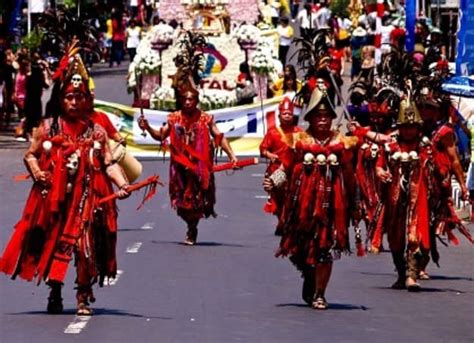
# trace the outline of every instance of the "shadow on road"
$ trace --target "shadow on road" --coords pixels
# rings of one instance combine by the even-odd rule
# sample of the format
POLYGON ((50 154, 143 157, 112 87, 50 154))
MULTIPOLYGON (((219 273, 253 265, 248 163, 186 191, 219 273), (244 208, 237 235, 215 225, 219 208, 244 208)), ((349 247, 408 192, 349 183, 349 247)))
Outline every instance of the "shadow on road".
MULTIPOLYGON (((464 277, 452 276, 434 275, 430 274, 430 279, 433 280, 446 280, 444 281, 456 280, 473 281, 474 279, 471 277, 464 277)), ((392 273, 386 273, 366 272, 361 272, 359 273, 363 275, 378 276, 391 276, 396 277, 396 274, 392 273)))
MULTIPOLYGON (((226 247, 231 247, 248 248, 249 246, 238 244, 227 243, 211 242, 198 242, 193 246, 196 247, 221 247, 219 246, 226 247)), ((174 241, 160 241, 152 240, 151 243, 156 244, 169 244, 180 245, 184 246, 186 245, 182 242, 174 241)))
MULTIPOLYGON (((329 307, 328 310, 360 310, 365 311, 369 309, 368 307, 361 305, 345 304, 329 303, 329 307)), ((309 306, 305 304, 299 303, 284 303, 282 304, 278 304, 274 306, 277 307, 294 307, 309 308, 309 306)))
MULTIPOLYGON (((94 316, 117 316, 139 318, 155 319, 168 320, 173 320, 173 317, 157 316, 150 316, 125 312, 120 310, 103 308, 93 308, 94 312, 94 316)), ((7 313, 7 315, 37 315, 60 316, 70 316, 76 314, 76 308, 72 308, 70 309, 65 309, 62 314, 57 314, 53 315, 49 314, 45 311, 29 311, 14 313, 7 313)))
MULTIPOLYGON (((445 293, 449 292, 462 294, 466 293, 466 291, 458 290, 459 289, 444 288, 440 288, 426 287, 424 286, 425 282, 418 291, 413 293, 445 293)), ((376 286, 375 287, 371 287, 369 288, 383 290, 388 290, 397 292, 407 292, 407 290, 405 289, 394 289, 389 286, 384 287, 376 286)))

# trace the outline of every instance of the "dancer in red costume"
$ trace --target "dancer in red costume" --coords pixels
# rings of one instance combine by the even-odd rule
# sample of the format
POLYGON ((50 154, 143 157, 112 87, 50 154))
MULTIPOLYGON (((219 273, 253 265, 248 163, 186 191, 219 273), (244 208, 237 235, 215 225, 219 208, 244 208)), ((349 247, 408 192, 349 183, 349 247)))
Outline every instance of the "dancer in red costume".
MULTIPOLYGON (((298 139, 298 136, 303 130, 294 124, 294 105, 289 97, 285 97, 279 104, 279 116, 280 126, 276 126, 269 129, 259 147, 261 156, 270 160, 265 174, 269 176, 282 165, 283 165, 287 171, 293 162, 293 155, 295 144, 298 139)), ((264 211, 276 215, 279 219, 286 195, 286 187, 283 186, 271 192, 269 201, 264 205, 264 211)), ((275 235, 280 235, 278 227, 275 235)))
MULTIPOLYGON (((332 120, 337 117, 324 90, 317 88, 313 91, 304 119, 309 122, 309 127, 296 144, 296 152, 295 163, 287 170, 284 165, 264 180, 264 188, 269 191, 282 186, 290 175, 287 199, 282 212, 283 229, 281 242, 276 256, 290 256, 290 260, 304 276, 303 291, 303 300, 316 309, 325 309, 329 306, 325 298, 325 292, 331 275, 333 258, 343 252, 349 252, 348 226, 350 217, 349 210, 357 207, 352 203, 355 183, 352 162, 352 149, 359 140, 355 137, 345 137, 331 129, 332 120)), ((360 219, 354 211, 353 217, 360 219)))
MULTIPOLYGON (((446 234, 449 240, 457 244, 457 238, 453 235, 452 230, 459 227, 464 233, 461 221, 455 212, 454 207, 454 202, 452 198, 452 189, 451 182, 453 175, 456 179, 461 187, 461 198, 466 202, 469 198, 469 193, 465 182, 465 178, 456 144, 457 140, 453 125, 449 123, 449 115, 450 111, 455 110, 452 106, 449 99, 442 97, 436 97, 432 91, 428 91, 426 95, 421 97, 419 104, 420 113, 423 120, 422 133, 431 140, 433 148, 433 158, 437 168, 436 179, 436 186, 435 191, 431 200, 435 215, 433 225, 435 234, 441 236, 446 234)), ((430 278, 426 268, 430 260, 430 256, 428 253, 423 255, 420 267, 419 278, 426 280, 430 278)), ((439 256, 436 251, 432 251, 431 256, 436 264, 438 264, 439 256)), ((436 241, 432 242, 435 246, 436 241)))
MULTIPOLYGON (((381 225, 375 226, 374 217, 380 214, 380 198, 381 194, 380 183, 376 175, 375 165, 378 157, 383 148, 379 144, 375 142, 379 140, 379 136, 375 140, 371 140, 365 137, 360 137, 362 144, 358 151, 356 170, 356 176, 360 192, 361 203, 363 211, 363 216, 367 229, 368 236, 367 240, 370 244, 369 251, 373 253, 377 253, 381 250, 382 244, 383 228, 381 225)), ((392 113, 387 100, 381 101, 375 97, 368 105, 370 127, 376 135, 390 136, 392 130, 392 113)))
POLYGON ((92 315, 89 303, 95 300, 92 291, 92 285, 98 281, 101 286, 106 278, 115 278, 117 269, 115 250, 117 227, 116 221, 117 215, 115 204, 111 201, 98 208, 95 205, 97 200, 112 193, 111 180, 121 189, 117 192, 120 198, 128 197, 128 182, 118 165, 112 164, 106 133, 102 127, 93 123, 88 116, 90 96, 88 85, 88 75, 73 43, 62 61, 54 78, 56 82, 48 108, 51 118, 44 121, 34 133, 32 142, 25 156, 25 163, 34 183, 21 218, 0 260, 0 270, 14 278, 18 276, 30 282, 35 277, 38 283, 44 280, 51 288, 47 309, 49 313, 61 313, 63 309, 61 289, 70 262, 74 254, 77 273, 77 315, 92 315))
POLYGON ((382 206, 380 214, 377 218, 378 224, 384 226, 387 233, 389 245, 398 275, 396 282, 391 287, 395 289, 402 289, 406 288, 410 291, 417 291, 421 287, 417 282, 417 276, 420 266, 420 258, 430 251, 433 238, 430 229, 430 218, 432 209, 429 205, 428 199, 432 196, 434 166, 433 159, 433 150, 428 140, 421 140, 421 129, 422 121, 417 108, 411 100, 407 98, 401 101, 398 123, 398 135, 395 141, 387 145, 385 153, 379 155, 377 162, 377 175, 387 188, 382 197, 382 206))
POLYGON ((162 141, 170 137, 170 150, 171 154, 169 190, 172 207, 176 209, 178 215, 187 223, 187 233, 183 244, 192 245, 196 243, 200 218, 216 217, 214 206, 216 201, 214 176, 212 172, 214 151, 214 147, 222 147, 232 163, 236 163, 237 159, 230 145, 214 122, 213 116, 198 109, 198 91, 189 86, 181 89, 179 95, 182 106, 181 110, 169 114, 166 125, 157 130, 151 127, 145 118, 140 118, 139 127, 149 132, 154 139, 162 141))

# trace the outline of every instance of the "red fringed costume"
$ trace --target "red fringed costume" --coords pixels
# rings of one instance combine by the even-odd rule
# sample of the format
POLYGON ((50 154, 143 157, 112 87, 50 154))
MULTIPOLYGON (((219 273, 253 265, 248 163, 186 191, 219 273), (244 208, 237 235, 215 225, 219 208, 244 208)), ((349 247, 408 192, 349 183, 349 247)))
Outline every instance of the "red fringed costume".
MULTIPOLYGON (((432 134, 433 156, 436 169, 435 175, 436 179, 433 198, 432 200, 435 212, 434 221, 434 232, 439 236, 447 236, 448 240, 457 245, 459 241, 452 231, 457 228, 471 243, 474 243, 472 236, 467 229, 462 223, 455 211, 454 204, 452 197, 452 190, 451 181, 454 171, 454 166, 446 150, 446 145, 452 145, 456 138, 454 130, 450 124, 444 124, 437 128, 432 134)), ((435 256, 433 256, 434 261, 437 263, 435 256)))
POLYGON ((381 149, 376 143, 371 143, 367 140, 360 148, 358 152, 356 171, 356 177, 360 193, 361 204, 364 212, 364 217, 368 231, 367 241, 371 241, 371 248, 375 251, 379 251, 381 247, 382 241, 383 229, 381 225, 370 229, 370 224, 378 213, 378 209, 380 206, 380 185, 375 172, 376 161, 381 149))
POLYGON ((431 147, 422 145, 416 146, 413 150, 405 144, 393 142, 387 146, 387 157, 381 153, 377 162, 377 167, 389 170, 392 176, 392 181, 388 184, 382 200, 382 204, 376 225, 383 225, 387 233, 389 245, 392 252, 403 252, 406 248, 408 255, 431 250, 431 242, 433 238, 430 232, 430 216, 432 212, 428 202, 433 190, 433 174, 434 168, 431 147))
POLYGON ((77 280, 78 287, 88 287, 98 281, 101 285, 105 277, 116 277, 117 266, 115 252, 117 229, 117 214, 114 202, 109 202, 98 208, 94 207, 97 199, 111 194, 113 190, 105 170, 109 152, 106 143, 107 136, 103 128, 90 122, 83 132, 59 118, 59 134, 51 135, 51 122, 47 121, 39 128, 31 151, 39 161, 39 167, 50 174, 50 182, 48 186, 35 181, 28 198, 22 217, 18 223, 0 261, 0 270, 14 278, 18 276, 29 281, 36 277, 38 283, 42 280, 63 283, 74 252, 78 269, 77 280))
MULTIPOLYGON (((296 126, 284 129, 280 126, 269 129, 259 147, 261 154, 266 151, 276 154, 279 160, 271 161, 268 165, 265 174, 270 175, 282 165, 282 163, 287 171, 293 163, 293 151, 295 143, 298 139, 298 134, 302 132, 302 129, 296 126)), ((281 187, 271 192, 269 201, 265 204, 264 209, 265 212, 273 214, 279 217, 286 197, 286 187, 281 187)))
MULTIPOLYGON (((199 219, 204 217, 215 216, 214 207, 216 201, 214 176, 212 172, 214 147, 210 129, 213 122, 213 117, 206 113, 198 111, 199 115, 189 118, 178 111, 170 114, 168 118, 168 125, 170 129, 170 149, 171 153, 169 191, 172 207, 176 209, 179 216, 186 220, 190 218, 199 219)), ((216 146, 220 146, 219 137, 216 137, 216 146)))
POLYGON ((296 144, 296 162, 292 167, 286 201, 283 209, 281 222, 283 234, 276 256, 284 256, 291 255, 291 260, 299 270, 303 271, 306 265, 313 266, 318 263, 331 261, 331 252, 349 252, 349 237, 348 233, 349 219, 349 204, 354 184, 353 175, 349 175, 344 167, 351 164, 352 153, 349 149, 355 146, 356 142, 349 138, 334 134, 328 142, 318 142, 308 134, 304 134, 301 141, 296 144))

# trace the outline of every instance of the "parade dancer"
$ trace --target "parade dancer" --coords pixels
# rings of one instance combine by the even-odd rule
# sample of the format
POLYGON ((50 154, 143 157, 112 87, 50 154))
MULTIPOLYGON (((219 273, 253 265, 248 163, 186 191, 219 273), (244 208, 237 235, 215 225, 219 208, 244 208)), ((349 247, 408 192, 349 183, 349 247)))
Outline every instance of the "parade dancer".
POLYGON ((152 128, 146 119, 141 117, 139 121, 139 126, 142 130, 146 130, 155 140, 163 141, 170 136, 170 170, 169 191, 172 208, 176 209, 177 213, 187 224, 187 233, 183 244, 192 245, 196 243, 200 218, 216 217, 214 206, 216 201, 215 194, 215 184, 213 168, 214 147, 221 147, 228 156, 230 161, 236 165, 237 159, 229 143, 216 126, 213 116, 198 109, 199 93, 190 82, 179 89, 179 101, 182 106, 181 110, 169 114, 166 125, 158 129, 152 128))
MULTIPOLYGON (((279 111, 279 126, 275 126, 269 129, 259 147, 261 156, 270 160, 265 175, 269 176, 283 164, 287 171, 293 162, 293 153, 298 136, 303 130, 294 124, 294 105, 289 97, 285 97, 280 103, 278 107, 279 111)), ((270 198, 264 206, 264 211, 276 215, 279 219, 286 196, 286 191, 285 187, 281 187, 270 193, 270 198)), ((280 235, 278 227, 275 235, 280 235)))
POLYGON ((43 280, 51 287, 47 309, 48 313, 61 313, 63 309, 61 290, 71 258, 75 257, 77 293, 77 315, 93 315, 89 303, 95 301, 91 288, 97 281, 101 287, 105 279, 115 277, 117 270, 115 251, 117 231, 117 213, 114 201, 96 207, 98 200, 113 193, 111 181, 119 187, 118 196, 122 198, 128 197, 128 182, 119 166, 112 163, 105 130, 91 121, 89 115, 91 94, 88 85, 88 75, 73 42, 53 77, 55 83, 49 106, 51 118, 44 121, 38 129, 34 131, 33 139, 24 159, 27 168, 34 183, 21 218, 0 260, 0 270, 14 278, 18 276, 28 281, 36 279, 39 284, 43 280))
MULTIPOLYGON (((324 89, 315 88, 311 96, 304 119, 309 122, 309 127, 296 144, 296 155, 295 162, 289 169, 283 166, 264 179, 264 188, 268 191, 282 187, 290 176, 287 197, 282 214, 282 238, 276 256, 289 256, 292 263, 302 272, 304 280, 302 294, 304 301, 315 309, 326 309, 328 304, 325 298, 325 292, 331 275, 333 259, 339 256, 341 252, 349 252, 348 228, 349 224, 349 210, 358 208, 353 202, 355 185, 352 163, 352 149, 357 143, 357 137, 345 137, 331 129, 332 120, 337 117, 324 89)), ((360 219, 355 210, 352 218, 360 219)))
POLYGON ((430 228, 430 218, 434 209, 430 207, 429 200, 433 193, 435 168, 432 145, 426 137, 422 139, 422 133, 421 129, 422 121, 416 105, 407 97, 400 102, 399 118, 397 122, 398 134, 395 141, 386 145, 385 153, 379 155, 376 168, 379 179, 387 188, 383 193, 381 214, 376 218, 377 224, 385 227, 392 256, 398 275, 396 282, 391 287, 395 289, 407 289, 412 292, 421 288, 417 280, 421 265, 422 257, 427 255, 432 247, 433 237, 430 228))
MULTIPOLYGON (((429 138, 433 146, 433 158, 437 168, 436 190, 431 200, 432 204, 435 208, 435 213, 433 222, 434 230, 437 236, 448 235, 449 240, 457 244, 457 238, 453 235, 452 230, 456 228, 460 229, 463 234, 469 238, 470 236, 463 226, 454 209, 454 202, 452 198, 452 187, 451 182, 453 175, 456 179, 461 187, 461 199, 465 201, 469 200, 469 192, 466 186, 465 178, 456 144, 457 138, 453 127, 449 122, 449 111, 453 109, 449 99, 436 98, 431 91, 425 91, 426 95, 422 97, 419 103, 420 114, 423 121, 422 131, 425 136, 429 138)), ((419 278, 426 280, 430 278, 426 271, 426 267, 430 260, 429 254, 424 254, 422 259, 419 278)), ((437 253, 430 255, 437 265, 439 258, 437 253)))
POLYGON ((374 98, 368 105, 369 119, 370 126, 358 132, 365 132, 370 129, 374 131, 377 139, 371 140, 364 136, 360 137, 362 144, 358 150, 356 169, 356 177, 360 191, 360 197, 364 220, 367 228, 367 240, 370 244, 369 251, 376 254, 382 249, 383 225, 374 225, 378 222, 374 218, 380 214, 381 205, 380 200, 381 194, 380 183, 376 175, 376 170, 375 166, 378 157, 381 152, 381 147, 377 142, 382 134, 385 137, 390 135, 392 130, 392 119, 390 106, 386 100, 381 102, 374 98))

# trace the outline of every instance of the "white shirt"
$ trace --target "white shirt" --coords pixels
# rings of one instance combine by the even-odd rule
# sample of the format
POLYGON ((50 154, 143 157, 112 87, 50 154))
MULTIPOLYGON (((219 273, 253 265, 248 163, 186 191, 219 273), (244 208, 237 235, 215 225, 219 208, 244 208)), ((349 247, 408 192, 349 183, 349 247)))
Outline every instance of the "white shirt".
POLYGON ((327 28, 329 27, 328 22, 331 16, 331 12, 327 7, 323 7, 317 11, 315 16, 317 22, 318 28, 327 28))
POLYGON ((297 19, 300 24, 300 28, 305 29, 309 29, 310 27, 310 17, 307 12, 306 9, 301 9, 303 10, 300 10, 297 16, 297 19))
POLYGON ((126 29, 127 35, 127 48, 137 48, 140 42, 140 36, 141 28, 137 26, 134 27, 136 28, 129 27, 126 29))
POLYGON ((280 37, 280 45, 285 46, 290 46, 293 38, 293 30, 291 26, 289 25, 288 25, 285 27, 281 26, 283 25, 278 25, 277 28, 278 33, 280 37))
POLYGON ((44 13, 46 6, 46 0, 29 0, 30 8, 30 12, 33 13, 44 13))

